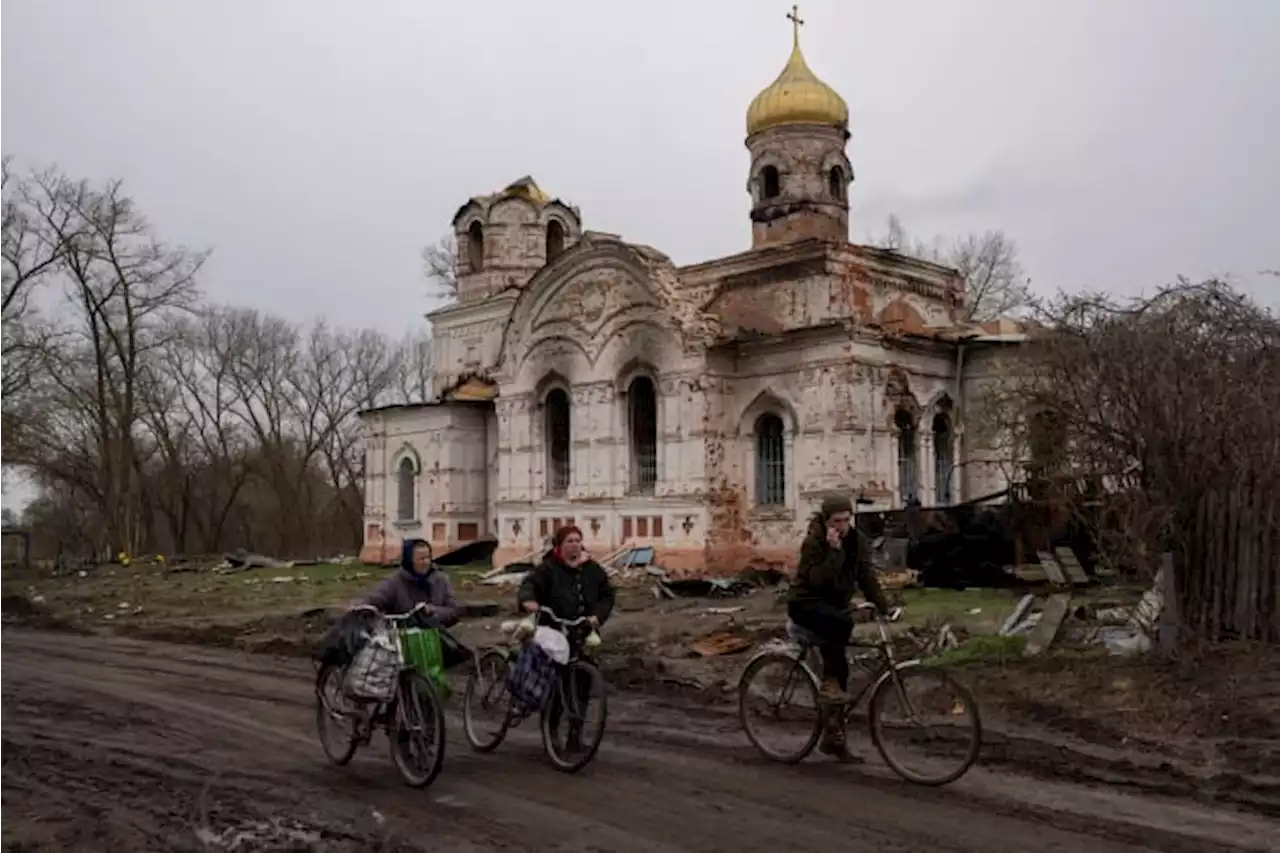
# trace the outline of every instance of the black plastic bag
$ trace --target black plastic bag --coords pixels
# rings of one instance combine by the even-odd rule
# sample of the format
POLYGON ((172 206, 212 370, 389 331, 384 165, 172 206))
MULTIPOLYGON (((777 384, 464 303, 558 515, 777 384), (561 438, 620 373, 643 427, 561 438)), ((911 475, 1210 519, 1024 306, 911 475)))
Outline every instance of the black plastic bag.
POLYGON ((443 665, 446 670, 451 669, 471 661, 474 655, 472 651, 464 645, 448 631, 442 628, 439 631, 441 640, 443 665))
POLYGON ((346 613, 333 623, 312 649, 312 658, 323 665, 333 665, 344 666, 350 664, 362 647, 367 643, 368 634, 362 613, 346 613))

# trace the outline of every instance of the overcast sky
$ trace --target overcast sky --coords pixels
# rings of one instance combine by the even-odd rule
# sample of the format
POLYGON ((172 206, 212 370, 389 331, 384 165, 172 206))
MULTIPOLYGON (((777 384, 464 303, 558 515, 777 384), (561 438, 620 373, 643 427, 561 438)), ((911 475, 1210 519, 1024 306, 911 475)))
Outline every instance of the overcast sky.
MULTIPOLYGON (((214 250, 203 288, 217 301, 248 304, 303 320, 316 315, 402 333, 431 307, 420 273, 419 249, 445 232, 459 203, 530 172, 545 189, 580 206, 587 228, 616 232, 689 263, 739 251, 750 245, 743 118, 748 101, 780 71, 791 45, 786 3, 736 0, 643 3, 386 0, 5 0, 3 7, 3 151, 29 163, 55 162, 78 177, 122 177, 164 238, 214 250)), ((812 68, 847 99, 851 111, 852 239, 863 240, 894 211, 921 237, 1002 227, 1017 241, 1038 289, 1094 287, 1133 293, 1184 275, 1235 274, 1257 296, 1274 305, 1280 281, 1257 276, 1280 262, 1280 1, 1264 0, 817 0, 802 5, 802 44, 812 68)))

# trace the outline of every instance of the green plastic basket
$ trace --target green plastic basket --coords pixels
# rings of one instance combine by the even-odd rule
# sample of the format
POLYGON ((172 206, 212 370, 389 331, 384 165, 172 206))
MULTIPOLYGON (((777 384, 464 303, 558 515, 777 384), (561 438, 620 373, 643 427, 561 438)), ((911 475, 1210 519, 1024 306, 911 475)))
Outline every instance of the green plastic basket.
POLYGON ((442 699, 448 697, 451 692, 448 680, 444 673, 442 643, 439 632, 434 629, 409 628, 401 631, 401 639, 406 661, 413 668, 433 684, 442 699))

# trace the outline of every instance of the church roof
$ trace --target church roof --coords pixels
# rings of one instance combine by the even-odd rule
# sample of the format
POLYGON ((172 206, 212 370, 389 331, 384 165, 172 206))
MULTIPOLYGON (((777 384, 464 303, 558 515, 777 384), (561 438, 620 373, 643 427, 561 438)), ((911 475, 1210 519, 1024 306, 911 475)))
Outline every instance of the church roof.
POLYGON ((799 27, 802 23, 795 7, 789 17, 793 23, 793 51, 779 76, 753 99, 748 109, 746 119, 747 132, 749 136, 774 127, 796 124, 819 124, 847 130, 849 116, 847 104, 832 88, 818 78, 808 66, 801 51, 798 37, 799 27))
POLYGON ((524 198, 541 206, 551 201, 551 197, 546 194, 537 184, 531 176, 526 175, 506 187, 496 195, 506 197, 517 197, 524 198))
POLYGON ((487 210, 494 204, 505 199, 518 198, 529 202, 538 208, 554 203, 560 204, 572 212, 574 216, 580 216, 578 209, 574 206, 545 192, 537 183, 532 176, 526 175, 507 185, 501 189, 487 195, 474 196, 458 208, 452 220, 455 225, 463 214, 474 205, 478 205, 482 210, 487 210))

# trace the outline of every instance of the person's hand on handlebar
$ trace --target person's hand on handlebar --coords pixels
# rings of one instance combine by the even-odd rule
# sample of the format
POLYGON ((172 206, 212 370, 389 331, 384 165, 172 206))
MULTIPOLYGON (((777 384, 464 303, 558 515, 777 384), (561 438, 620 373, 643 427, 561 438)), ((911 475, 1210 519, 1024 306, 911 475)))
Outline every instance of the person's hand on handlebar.
POLYGON ((889 622, 895 622, 899 620, 903 613, 903 606, 897 606, 893 607, 883 614, 873 602, 860 602, 850 606, 850 611, 854 613, 861 611, 869 611, 875 613, 877 617, 889 622))

